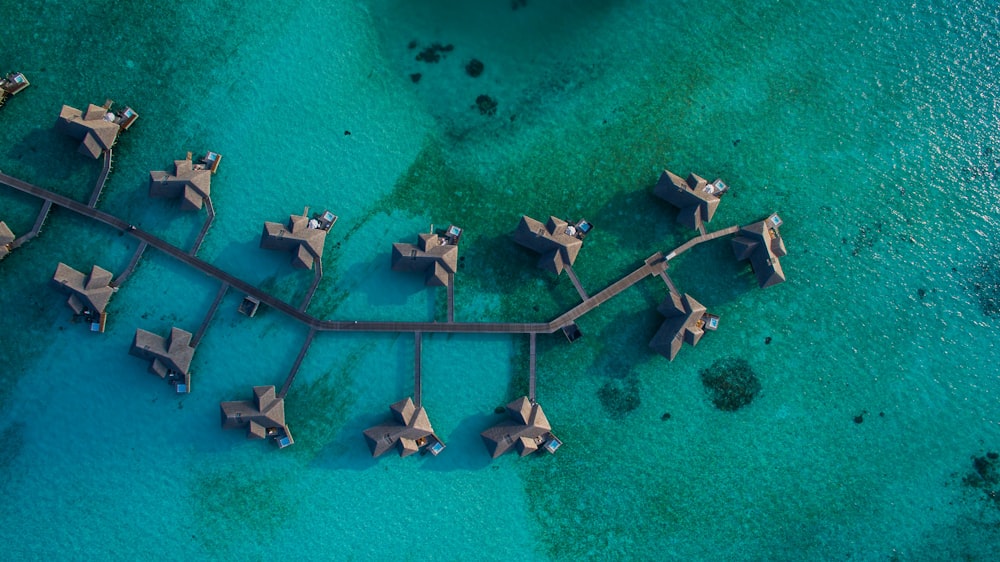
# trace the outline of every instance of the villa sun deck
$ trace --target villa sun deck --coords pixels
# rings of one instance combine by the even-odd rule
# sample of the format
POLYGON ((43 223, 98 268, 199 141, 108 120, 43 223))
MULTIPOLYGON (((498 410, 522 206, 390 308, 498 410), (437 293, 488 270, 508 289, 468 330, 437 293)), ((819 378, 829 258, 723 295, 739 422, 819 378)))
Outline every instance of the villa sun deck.
POLYGON ((105 309, 116 289, 110 285, 112 280, 112 273, 94 264, 91 273, 86 275, 60 262, 52 278, 52 284, 62 291, 70 295, 67 303, 76 315, 82 317, 90 323, 91 331, 103 333, 106 327, 107 315, 105 309))
POLYGON ((29 86, 30 83, 22 72, 11 72, 4 76, 0 77, 0 106, 8 98, 17 94, 29 86))
POLYGON ((200 210, 204 203, 210 199, 211 187, 211 176, 216 172, 221 159, 219 154, 211 152, 196 162, 192 161, 192 153, 188 152, 185 160, 174 160, 174 174, 163 171, 151 171, 149 182, 149 196, 155 198, 179 198, 182 210, 200 210))
POLYGON ((280 449, 292 445, 294 441, 285 420, 284 399, 275 392, 275 386, 253 386, 253 396, 252 400, 228 401, 220 403, 223 429, 247 428, 247 439, 273 439, 280 449))
POLYGON ((593 225, 584 219, 573 224, 553 216, 544 224, 528 216, 522 216, 514 235, 515 242, 540 254, 538 266, 557 275, 574 263, 582 245, 584 237, 593 229, 593 225))
POLYGON ((158 376, 175 387, 177 393, 189 393, 191 380, 190 366, 195 349, 191 344, 192 334, 184 330, 173 327, 169 336, 165 338, 141 329, 137 329, 134 338, 129 354, 150 361, 149 372, 158 376))
POLYGON ((706 308, 688 294, 681 295, 671 292, 665 301, 658 307, 658 311, 666 318, 649 344, 650 348, 672 361, 679 352, 684 343, 694 346, 698 344, 704 334, 705 329, 714 331, 718 326, 719 316, 706 314, 706 308))
POLYGON ((766 219, 740 228, 737 234, 732 240, 732 244, 737 260, 745 260, 749 261, 760 288, 765 288, 783 282, 785 278, 779 259, 787 254, 786 248, 779 232, 779 228, 784 222, 775 212, 766 219))
POLYGON ((392 417, 390 421, 365 429, 364 434, 373 457, 377 457, 395 447, 402 458, 424 450, 436 456, 445 448, 443 441, 435 434, 425 410, 408 397, 390 406, 392 417))
POLYGON ((505 409, 508 419, 503 421, 484 431, 481 435, 492 457, 496 458, 510 450, 516 450, 522 456, 543 450, 553 453, 562 445, 561 441, 552 434, 550 425, 541 407, 526 396, 523 396, 506 405, 505 409))
POLYGON ((287 251, 291 251, 293 255, 292 262, 294 267, 304 269, 311 269, 315 261, 321 259, 326 236, 328 232, 336 223, 339 217, 328 210, 309 217, 309 207, 306 207, 302 215, 291 215, 287 224, 271 222, 265 222, 260 244, 260 248, 287 251))
POLYGON ((440 234, 433 232, 419 234, 417 244, 399 243, 393 244, 391 266, 394 271, 425 272, 425 285, 444 287, 449 286, 451 277, 457 272, 459 260, 458 255, 458 242, 463 229, 453 225, 444 233, 440 234))
POLYGON ((118 112, 111 112, 112 100, 106 100, 104 107, 90 104, 85 112, 69 106, 64 105, 56 122, 56 129, 82 142, 77 151, 85 155, 96 159, 112 148, 120 132, 128 129, 137 119, 138 115, 134 110, 127 106, 118 112))
POLYGON ((12 243, 16 240, 16 236, 14 234, 6 224, 6 223, 0 220, 0 261, 9 254, 12 249, 12 243))
POLYGON ((720 198, 730 189, 720 178, 710 182, 692 172, 685 180, 665 169, 654 189, 654 195, 664 200, 680 209, 677 220, 689 228, 704 231, 704 224, 711 220, 718 206, 720 198))

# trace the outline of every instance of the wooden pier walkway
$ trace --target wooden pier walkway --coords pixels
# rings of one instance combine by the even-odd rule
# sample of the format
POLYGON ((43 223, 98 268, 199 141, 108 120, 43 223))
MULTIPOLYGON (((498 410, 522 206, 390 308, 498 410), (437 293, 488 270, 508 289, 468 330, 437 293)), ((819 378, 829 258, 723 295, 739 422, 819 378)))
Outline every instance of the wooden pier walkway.
POLYGON ((88 207, 95 208, 98 200, 104 188, 111 170, 113 153, 112 147, 104 151, 104 162, 102 171, 98 178, 88 203, 88 207))
POLYGON ((666 285, 670 293, 679 294, 677 289, 672 280, 666 272, 666 270, 659 272, 659 275, 666 285))
POLYGON ((572 283, 580 296, 582 300, 586 301, 590 298, 584 289, 575 272, 569 264, 565 264, 564 269, 567 273, 572 283))
POLYGON ((739 230, 739 226, 734 226, 709 233, 700 235, 686 242, 669 253, 665 259, 668 261, 695 246, 701 243, 713 240, 720 237, 734 234, 739 230))
POLYGON ((414 373, 414 401, 417 408, 421 407, 422 397, 421 368, 422 336, 422 332, 418 331, 414 333, 415 339, 414 373))
POLYGON ((205 317, 196 334, 190 343, 191 347, 197 347, 205 333, 220 304, 229 288, 229 283, 223 282, 220 287, 218 292, 205 317))
POLYGON ((205 204, 208 216, 195 241, 189 254, 193 256, 196 256, 205 237, 216 216, 215 213, 213 204, 210 196, 204 196, 203 200, 205 204))
POLYGON ((16 249, 29 241, 38 235, 51 209, 53 202, 49 200, 44 200, 42 207, 31 230, 23 235, 16 238, 11 244, 11 250, 16 249))
POLYGON ((454 322, 454 276, 453 272, 448 274, 447 297, 447 322, 452 323, 454 322))
POLYGON ((634 271, 560 316, 549 324, 554 330, 560 329, 573 323, 577 319, 633 285, 644 278, 657 274, 665 269, 666 263, 662 253, 658 252, 645 260, 644 264, 634 271))
POLYGON ((536 343, 537 333, 529 333, 529 384, 528 397, 530 402, 534 404, 536 397, 536 343))
POLYGON ((278 398, 284 399, 289 389, 313 340, 316 333, 316 329, 310 329, 305 341, 287 377, 278 394, 278 398))
POLYGON ((304 313, 307 309, 310 302, 321 280, 323 275, 322 260, 321 256, 314 256, 314 278, 301 303, 298 310, 304 313))
POLYGON ((148 245, 146 241, 140 241, 139 245, 133 255, 127 267, 117 278, 112 281, 109 285, 113 287, 119 287, 131 274, 137 265, 138 262, 148 245))
POLYGON ((646 277, 664 270, 667 260, 697 244, 736 232, 737 226, 698 237, 684 244, 664 258, 662 253, 654 254, 638 269, 552 321, 545 323, 406 322, 380 321, 341 321, 321 320, 236 277, 141 229, 131 228, 130 224, 114 216, 58 194, 19 180, 0 172, 0 183, 122 231, 177 260, 239 291, 256 298, 262 303, 304 324, 313 331, 467 333, 508 333, 513 334, 552 333, 570 324, 583 315, 646 277))

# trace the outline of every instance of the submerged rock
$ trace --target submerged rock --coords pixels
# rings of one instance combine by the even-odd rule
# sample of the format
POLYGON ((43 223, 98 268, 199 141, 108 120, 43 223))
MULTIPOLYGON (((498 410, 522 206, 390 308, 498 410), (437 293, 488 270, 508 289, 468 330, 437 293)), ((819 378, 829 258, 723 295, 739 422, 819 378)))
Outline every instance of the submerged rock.
POLYGON ((761 389, 760 381, 748 362, 741 358, 730 357, 717 360, 708 368, 700 371, 701 380, 713 404, 719 409, 725 411, 734 411, 750 403, 761 389))

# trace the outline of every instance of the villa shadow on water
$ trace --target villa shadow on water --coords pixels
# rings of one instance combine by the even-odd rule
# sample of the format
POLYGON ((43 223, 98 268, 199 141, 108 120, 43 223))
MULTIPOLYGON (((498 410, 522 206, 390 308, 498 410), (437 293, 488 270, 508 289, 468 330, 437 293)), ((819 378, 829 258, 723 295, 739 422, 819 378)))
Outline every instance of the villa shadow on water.
POLYGON ((710 309, 737 301, 744 295, 756 291, 762 291, 757 286, 756 278, 747 263, 737 261, 732 248, 731 237, 725 237, 696 246, 672 262, 667 272, 681 293, 688 293, 710 309))
MULTIPOLYGON (((221 255, 241 256, 241 260, 244 264, 239 271, 234 271, 234 274, 251 284, 297 307, 313 280, 313 272, 294 268, 289 261, 288 254, 284 252, 272 252, 261 249, 257 239, 244 242, 230 242, 216 254, 221 255), (247 275, 251 270, 255 276, 247 275)), ((317 294, 323 291, 323 284, 321 280, 317 294)), ((215 259, 202 257, 213 264, 215 259)))
MULTIPOLYGON (((355 261, 342 273, 331 271, 325 273, 348 279, 354 279, 359 280, 358 284, 351 287, 351 294, 362 292, 366 303, 374 307, 385 306, 400 306, 406 304, 410 297, 424 291, 430 291, 437 297, 436 288, 425 287, 421 277, 391 271, 389 267, 390 256, 388 251, 378 252, 368 260, 359 262, 355 261)), ((430 310, 433 313, 433 298, 430 310)))
POLYGON ((395 455, 384 455, 380 457, 373 457, 366 443, 363 431, 367 428, 378 424, 385 420, 387 413, 374 411, 356 415, 348 418, 337 432, 333 439, 321 447, 312 461, 312 465, 323 469, 364 471, 386 462, 408 462, 413 459, 402 459, 395 455))
POLYGON ((496 423, 500 416, 492 413, 488 414, 481 413, 467 416, 460 421, 451 432, 443 437, 444 441, 448 444, 448 448, 439 455, 420 467, 424 470, 434 471, 481 470, 492 464, 490 456, 480 433, 496 423))
MULTIPOLYGON (((12 165, 5 167, 4 172, 16 177, 27 178, 33 183, 80 201, 86 201, 101 171, 101 164, 75 152, 79 142, 65 135, 60 134, 53 128, 39 127, 21 136, 19 141, 10 144, 7 151, 8 159, 12 161, 12 165)), ((56 114, 46 117, 46 122, 55 120, 56 114)))

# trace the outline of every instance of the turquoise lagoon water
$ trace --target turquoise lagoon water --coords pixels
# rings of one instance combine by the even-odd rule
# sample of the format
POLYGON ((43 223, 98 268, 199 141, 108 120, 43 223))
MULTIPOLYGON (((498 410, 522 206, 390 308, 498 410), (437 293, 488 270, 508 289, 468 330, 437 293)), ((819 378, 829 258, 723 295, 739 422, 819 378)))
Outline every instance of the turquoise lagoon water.
MULTIPOLYGON (((547 321, 579 301, 569 281, 544 274, 508 237, 520 215, 586 217, 597 225, 574 268, 592 294, 654 254, 691 237, 650 193, 660 169, 722 177, 732 186, 710 228, 749 223, 777 210, 785 220, 787 283, 760 291, 723 240, 701 246, 670 263, 673 281, 722 317, 721 328, 669 362, 648 350, 665 287, 645 280, 579 321, 585 337, 570 345, 560 334, 539 338, 538 398, 564 445, 555 456, 488 458, 477 433, 494 422, 493 408, 526 392, 527 346, 524 336, 424 335, 424 404, 448 448, 440 457, 370 458, 360 430, 385 418, 389 404, 412 393, 412 335, 319 333, 286 400, 295 445, 283 451, 219 428, 218 401, 249 397, 251 385, 282 383, 306 336, 305 328, 269 309, 250 320, 235 312, 241 295, 228 293, 194 358, 193 393, 179 398, 127 352, 134 330, 197 329, 218 288, 216 282, 151 250, 110 303, 108 331, 99 336, 72 322, 63 297, 46 285, 57 263, 122 271, 137 243, 119 233, 56 208, 38 237, 0 263, 0 406, 5 559, 464 559, 993 560, 1000 520, 989 453, 1000 448, 997 326, 1000 301, 997 231, 999 12, 991 3, 746 2, 558 1, 304 2, 294 4, 216 2, 85 3, 9 2, 0 7, 0 71, 22 70, 33 85, 0 110, 0 170, 83 201, 100 169, 50 128, 61 106, 111 100, 136 107, 142 117, 116 146, 114 170, 98 206, 185 248, 192 243, 204 217, 146 197, 145 175, 190 151, 225 154, 212 194, 218 216, 198 256, 295 304, 312 281, 283 255, 257 249, 260 224, 310 207, 340 214, 324 255, 325 276, 308 311, 322 319, 444 319, 444 293, 389 269, 389 245, 451 221, 466 227, 455 299, 459 321, 547 321), (762 390, 751 404, 731 413, 712 406, 698 373, 725 358, 743 358, 760 378, 762 390), (436 64, 416 60, 416 54, 435 43, 454 46, 436 64), (496 100, 494 115, 479 113, 480 94, 496 100), (485 63, 479 78, 463 72, 472 57, 485 63)), ((29 230, 40 204, 3 188, 0 215, 16 233, 29 230)))

